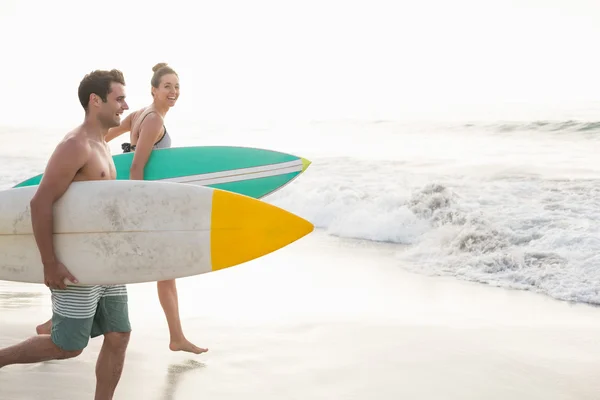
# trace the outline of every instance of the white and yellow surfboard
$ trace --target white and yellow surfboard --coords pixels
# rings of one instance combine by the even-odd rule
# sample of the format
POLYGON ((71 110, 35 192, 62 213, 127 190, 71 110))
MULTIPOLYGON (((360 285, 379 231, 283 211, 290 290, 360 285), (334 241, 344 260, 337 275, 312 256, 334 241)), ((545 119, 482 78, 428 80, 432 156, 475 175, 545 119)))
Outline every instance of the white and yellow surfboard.
MULTIPOLYGON (((208 187, 167 182, 115 180, 72 183, 68 190, 54 206, 54 242, 57 256, 82 284, 119 284, 147 282, 191 276, 234 266, 260 257, 286 246, 311 232, 315 228, 310 222, 280 208, 247 196, 208 187)), ((0 192, 0 280, 34 283, 43 283, 43 267, 33 234, 29 202, 38 186, 28 186, 0 192)))

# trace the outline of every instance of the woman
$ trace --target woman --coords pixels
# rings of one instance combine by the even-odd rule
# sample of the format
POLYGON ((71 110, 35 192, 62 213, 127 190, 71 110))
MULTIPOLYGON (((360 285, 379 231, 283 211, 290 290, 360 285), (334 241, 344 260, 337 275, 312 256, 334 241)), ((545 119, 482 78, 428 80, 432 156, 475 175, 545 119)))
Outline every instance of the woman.
MULTIPOLYGON (((121 146, 124 152, 135 151, 130 171, 130 180, 143 180, 145 166, 153 149, 170 147, 171 140, 164 124, 164 119, 170 108, 174 106, 179 96, 179 81, 177 73, 165 63, 160 63, 153 67, 154 74, 151 80, 151 94, 153 98, 152 104, 128 115, 122 122, 120 126, 110 129, 106 137, 107 142, 126 132, 130 131, 130 143, 125 143, 121 146)), ((157 288, 159 299, 168 323, 170 334, 170 343, 169 348, 173 351, 185 351, 199 354, 208 351, 208 349, 197 347, 186 339, 182 329, 179 313, 177 288, 175 280, 157 282, 157 288)), ((44 333, 50 333, 51 325, 51 320, 35 328, 39 334, 44 333)))

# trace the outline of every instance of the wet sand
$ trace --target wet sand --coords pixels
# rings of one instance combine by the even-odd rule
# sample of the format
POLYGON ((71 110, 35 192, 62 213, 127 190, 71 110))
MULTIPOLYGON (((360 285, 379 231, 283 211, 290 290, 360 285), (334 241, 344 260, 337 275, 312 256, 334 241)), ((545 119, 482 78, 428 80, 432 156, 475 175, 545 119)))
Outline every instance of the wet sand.
MULTIPOLYGON (((129 285, 131 318, 134 330, 128 352, 125 369, 115 399, 295 399, 511 399, 578 400, 597 399, 600 392, 600 308, 569 304, 531 293, 505 290, 443 278, 424 277, 400 270, 388 247, 333 239, 318 232, 284 250, 236 268, 178 281, 184 328, 190 340, 210 351, 199 356, 168 351, 168 332, 153 284, 129 285)), ((92 399, 95 382, 94 367, 102 339, 94 339, 80 358, 0 369, 0 399, 92 399)), ((50 297, 45 286, 1 283, 0 288, 0 346, 4 347, 26 338, 50 315, 50 297)))

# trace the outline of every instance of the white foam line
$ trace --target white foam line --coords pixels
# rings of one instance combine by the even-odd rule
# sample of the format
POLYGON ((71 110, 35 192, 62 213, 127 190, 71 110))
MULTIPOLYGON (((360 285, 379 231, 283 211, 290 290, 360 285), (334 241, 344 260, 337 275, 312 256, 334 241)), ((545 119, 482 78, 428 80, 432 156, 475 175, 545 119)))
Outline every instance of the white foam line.
POLYGON ((203 175, 190 176, 168 179, 171 181, 179 183, 197 183, 203 185, 217 184, 247 180, 280 175, 288 173, 301 171, 301 168, 295 167, 289 167, 284 169, 279 169, 261 172, 235 175, 220 177, 221 178, 204 179, 203 175))
POLYGON ((160 181, 169 181, 179 183, 201 182, 205 185, 210 184, 231 182, 279 175, 294 172, 301 171, 303 166, 301 160, 296 160, 290 162, 247 168, 226 171, 220 172, 203 174, 163 179, 160 181))

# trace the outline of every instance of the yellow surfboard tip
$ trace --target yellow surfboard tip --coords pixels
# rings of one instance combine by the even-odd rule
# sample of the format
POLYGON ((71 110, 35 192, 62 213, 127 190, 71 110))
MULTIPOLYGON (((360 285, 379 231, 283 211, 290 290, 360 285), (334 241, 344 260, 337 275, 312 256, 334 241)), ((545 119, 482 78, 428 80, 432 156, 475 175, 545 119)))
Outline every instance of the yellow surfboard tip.
POLYGON ((305 158, 301 158, 302 164, 302 171, 300 172, 303 172, 308 168, 311 163, 311 161, 305 158))
POLYGON ((211 224, 211 255, 213 271, 237 265, 260 257, 282 248, 294 242, 310 233, 314 230, 314 225, 308 221, 296 215, 271 204, 246 196, 216 189, 213 193, 211 224))

